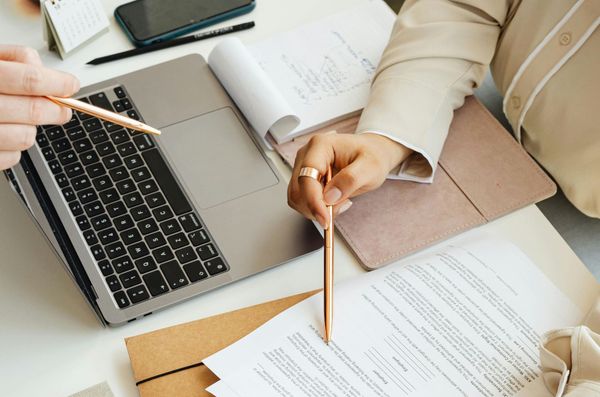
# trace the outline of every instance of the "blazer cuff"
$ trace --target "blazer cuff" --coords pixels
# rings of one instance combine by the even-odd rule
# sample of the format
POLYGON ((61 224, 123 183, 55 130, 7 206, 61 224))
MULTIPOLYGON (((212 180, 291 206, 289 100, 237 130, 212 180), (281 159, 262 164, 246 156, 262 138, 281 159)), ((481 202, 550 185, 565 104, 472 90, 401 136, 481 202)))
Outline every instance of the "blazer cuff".
POLYGON ((430 155, 424 150, 396 136, 382 131, 365 130, 363 131, 356 131, 356 134, 375 134, 384 136, 414 151, 410 156, 389 172, 387 179, 404 180, 422 183, 432 183, 434 173, 437 163, 432 160, 430 155))

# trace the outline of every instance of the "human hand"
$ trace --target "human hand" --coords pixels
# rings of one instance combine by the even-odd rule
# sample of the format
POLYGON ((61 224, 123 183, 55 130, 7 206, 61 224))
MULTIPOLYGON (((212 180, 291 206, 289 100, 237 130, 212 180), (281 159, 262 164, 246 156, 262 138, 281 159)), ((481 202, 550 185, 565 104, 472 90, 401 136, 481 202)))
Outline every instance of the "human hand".
POLYGON ((7 169, 18 163, 20 159, 21 152, 32 146, 35 141, 36 131, 36 125, 55 124, 63 124, 71 119, 71 110, 57 105, 42 96, 49 95, 61 97, 70 97, 79 90, 79 83, 75 76, 43 67, 39 54, 34 50, 26 47, 8 45, 0 45, 0 170, 7 169))
POLYGON ((408 157, 413 151, 386 137, 376 134, 365 133, 360 135, 340 134, 323 134, 313 136, 309 142, 298 151, 291 179, 288 188, 288 205, 310 219, 316 219, 319 224, 325 228, 329 220, 326 205, 334 205, 334 214, 345 211, 351 205, 350 198, 372 190, 380 186, 384 181, 389 172, 408 157), (323 176, 330 164, 333 169, 334 175, 330 182, 324 187, 314 179, 307 177, 298 178, 301 167, 311 167, 317 169, 323 176))

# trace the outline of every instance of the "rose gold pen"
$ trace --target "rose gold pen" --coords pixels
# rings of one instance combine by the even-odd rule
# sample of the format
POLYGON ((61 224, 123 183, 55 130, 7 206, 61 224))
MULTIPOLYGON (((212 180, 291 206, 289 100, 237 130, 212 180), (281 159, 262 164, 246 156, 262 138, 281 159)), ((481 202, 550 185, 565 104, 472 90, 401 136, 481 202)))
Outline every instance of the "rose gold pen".
MULTIPOLYGON (((329 214, 329 221, 327 227, 324 232, 324 305, 325 341, 328 344, 331 339, 333 316, 333 291, 334 243, 334 233, 333 210, 333 206, 326 206, 329 214)), ((325 177, 325 183, 327 184, 331 180, 332 174, 331 166, 329 166, 325 177)))
POLYGON ((63 98, 51 96, 45 96, 50 100, 60 106, 64 106, 83 113, 89 114, 96 117, 122 126, 131 129, 138 131, 155 135, 161 135, 160 131, 137 120, 132 119, 96 106, 71 98, 63 98))

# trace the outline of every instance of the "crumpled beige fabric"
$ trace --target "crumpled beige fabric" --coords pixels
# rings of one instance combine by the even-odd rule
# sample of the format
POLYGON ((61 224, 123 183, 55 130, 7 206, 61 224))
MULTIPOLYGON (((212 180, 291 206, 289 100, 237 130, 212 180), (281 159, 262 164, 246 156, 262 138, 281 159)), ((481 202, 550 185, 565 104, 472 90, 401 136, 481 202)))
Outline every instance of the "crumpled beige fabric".
POLYGON ((555 396, 576 397, 600 397, 600 296, 587 316, 583 325, 550 331, 543 336, 540 348, 540 355, 544 381, 549 391, 555 396))

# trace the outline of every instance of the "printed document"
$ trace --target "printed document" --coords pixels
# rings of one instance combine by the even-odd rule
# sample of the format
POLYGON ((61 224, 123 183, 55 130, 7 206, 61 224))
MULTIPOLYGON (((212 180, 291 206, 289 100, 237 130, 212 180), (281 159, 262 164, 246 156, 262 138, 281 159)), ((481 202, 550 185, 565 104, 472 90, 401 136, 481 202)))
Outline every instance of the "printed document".
POLYGON ((541 334, 551 329, 578 324, 584 315, 518 248, 507 242, 489 239, 480 239, 457 246, 450 246, 438 252, 399 262, 336 285, 332 341, 328 345, 323 342, 323 294, 317 294, 282 313, 246 337, 203 361, 221 380, 206 390, 220 397, 242 396, 480 396, 547 395, 540 374, 538 344, 541 334))

